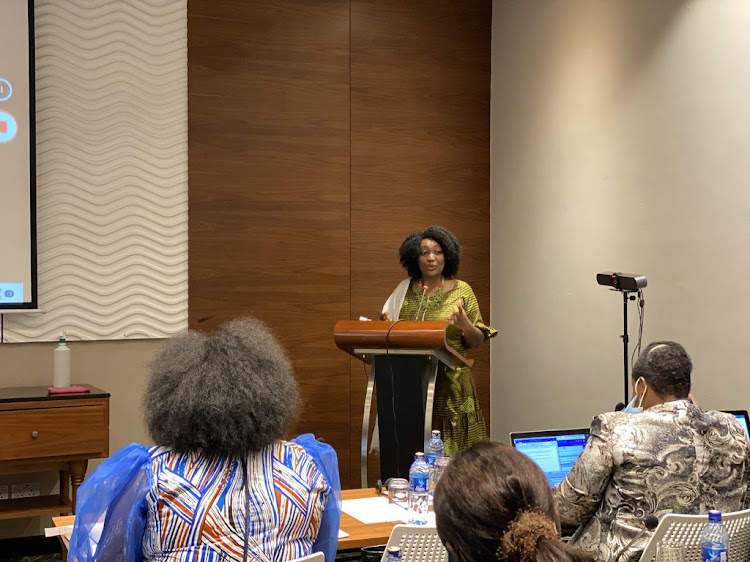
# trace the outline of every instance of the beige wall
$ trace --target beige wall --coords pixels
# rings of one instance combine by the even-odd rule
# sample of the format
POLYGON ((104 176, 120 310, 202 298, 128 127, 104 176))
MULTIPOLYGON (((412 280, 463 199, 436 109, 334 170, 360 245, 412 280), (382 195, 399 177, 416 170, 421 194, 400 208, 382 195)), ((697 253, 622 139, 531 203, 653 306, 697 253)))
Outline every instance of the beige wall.
MULTIPOLYGON (((182 331, 187 325, 187 147, 186 0, 164 0, 142 3, 144 9, 151 7, 148 18, 138 17, 128 0, 75 6, 65 0, 35 0, 38 264, 39 268, 39 305, 47 314, 4 314, 2 325, 4 341, 55 339, 61 324, 66 327, 71 354, 71 382, 88 383, 110 392, 110 453, 133 441, 148 443, 139 407, 148 363, 160 341, 156 339, 81 343, 76 339, 162 337, 182 331), (91 24, 102 26, 124 40, 102 44, 100 34, 92 31, 91 24), (117 91, 117 84, 139 84, 138 89, 117 91)), ((0 344, 0 387, 47 385, 52 384, 53 343, 0 344)), ((27 518, 0 522, 0 538, 40 533, 50 518, 27 518)), ((0 475, 0 483, 40 481, 43 494, 56 490, 56 474, 0 475)), ((5 260, 10 243, 3 239, 0 260, 5 260)))
MULTIPOLYGON (((750 261, 747 257, 750 238, 750 71, 750 3, 745 0, 670 1, 666 0, 580 0, 523 2, 496 0, 493 7, 492 113, 492 319, 501 332, 492 347, 492 436, 506 441, 509 430, 587 425, 592 414, 611 409, 622 397, 622 297, 595 284, 595 273, 610 269, 647 274, 645 341, 671 338, 684 344, 694 360, 694 389, 707 408, 750 408, 750 379, 743 370, 747 362, 750 261)), ((632 320, 629 331, 634 339, 638 325, 632 320)))
MULTIPOLYGON (((71 378, 73 383, 87 383, 107 391, 111 394, 110 405, 110 452, 114 452, 130 442, 150 443, 141 414, 140 402, 145 383, 148 362, 160 344, 160 340, 144 340, 116 342, 71 342, 71 378)), ((0 344, 0 386, 4 387, 52 385, 53 344, 0 344)), ((50 524, 49 518, 27 518, 0 522, 0 538, 44 533, 42 528, 50 524)), ((56 483, 56 474, 35 474, 31 475, 0 475, 0 483, 14 482, 41 481, 43 492, 52 492, 56 483)), ((89 465, 89 470, 98 463, 93 461, 89 465)))

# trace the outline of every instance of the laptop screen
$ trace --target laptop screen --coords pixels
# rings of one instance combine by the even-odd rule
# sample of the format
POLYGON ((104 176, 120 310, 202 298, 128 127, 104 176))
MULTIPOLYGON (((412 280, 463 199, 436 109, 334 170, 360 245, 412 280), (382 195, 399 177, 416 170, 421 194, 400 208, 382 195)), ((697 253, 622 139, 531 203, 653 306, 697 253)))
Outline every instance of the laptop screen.
POLYGON ((750 440, 750 425, 748 417, 748 412, 745 410, 732 410, 723 412, 728 413, 734 415, 744 430, 746 437, 750 440))
POLYGON ((513 432, 510 436, 512 446, 529 457, 540 467, 553 487, 564 479, 585 447, 589 434, 589 429, 581 429, 557 430, 530 432, 513 432))

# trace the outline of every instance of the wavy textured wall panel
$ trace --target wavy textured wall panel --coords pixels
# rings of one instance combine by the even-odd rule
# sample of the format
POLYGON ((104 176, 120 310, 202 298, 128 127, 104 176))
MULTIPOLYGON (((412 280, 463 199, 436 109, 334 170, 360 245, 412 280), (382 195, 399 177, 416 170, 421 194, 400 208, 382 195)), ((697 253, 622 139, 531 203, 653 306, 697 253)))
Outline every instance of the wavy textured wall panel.
POLYGON ((167 337, 187 328, 188 283, 187 45, 187 0, 36 0, 36 37, 38 241, 39 307, 43 313, 5 315, 4 342, 51 341, 64 329, 71 340, 88 340, 167 337))

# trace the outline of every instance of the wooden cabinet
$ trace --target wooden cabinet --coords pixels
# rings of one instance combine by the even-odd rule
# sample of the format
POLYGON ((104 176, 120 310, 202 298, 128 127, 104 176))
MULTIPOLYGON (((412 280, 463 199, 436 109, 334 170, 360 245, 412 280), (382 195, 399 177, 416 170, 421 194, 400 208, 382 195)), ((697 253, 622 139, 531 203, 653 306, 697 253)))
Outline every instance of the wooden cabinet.
POLYGON ((86 394, 48 395, 46 387, 24 387, 20 388, 0 388, 0 475, 58 470, 60 478, 60 494, 20 499, 0 500, 0 519, 44 515, 57 515, 74 513, 76 492, 86 473, 88 459, 109 456, 109 394, 94 387, 86 394))

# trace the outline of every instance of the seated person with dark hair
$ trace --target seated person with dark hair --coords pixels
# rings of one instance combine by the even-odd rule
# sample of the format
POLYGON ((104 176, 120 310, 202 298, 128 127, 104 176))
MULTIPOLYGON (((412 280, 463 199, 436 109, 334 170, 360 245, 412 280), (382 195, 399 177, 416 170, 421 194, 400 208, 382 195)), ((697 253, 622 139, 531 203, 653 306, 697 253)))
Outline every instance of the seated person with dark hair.
POLYGON ((291 560, 321 550, 329 561, 335 557, 340 514, 340 490, 336 452, 329 446, 318 442, 309 433, 290 443, 281 439, 298 406, 298 390, 288 358, 265 325, 255 319, 230 321, 211 337, 191 331, 168 341, 153 362, 144 401, 146 423, 156 446, 129 445, 102 463, 80 486, 74 530, 70 542, 69 561, 194 561, 291 560))
POLYGON ((495 442, 480 442, 455 455, 438 482, 434 498, 437 531, 453 562, 594 562, 592 557, 560 541, 559 523, 553 495, 546 477, 539 467, 529 458, 507 445, 495 442))
MULTIPOLYGON (((675 342, 653 342, 645 348, 632 369, 633 400, 626 411, 601 414, 594 419, 587 445, 568 475, 554 490, 562 524, 581 525, 570 543, 594 554, 599 562, 612 561, 644 527, 644 518, 649 515, 660 517, 668 513, 701 514, 713 509, 729 512, 748 508, 748 479, 750 475, 750 449, 742 428, 732 415, 713 411, 703 412, 689 400, 692 362, 684 348, 675 342)), ((637 561, 651 534, 647 532, 622 554, 621 561, 637 561)))

